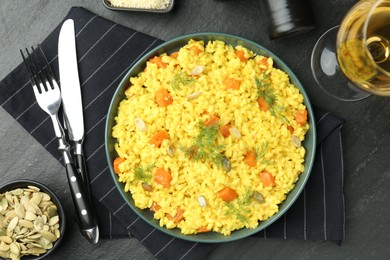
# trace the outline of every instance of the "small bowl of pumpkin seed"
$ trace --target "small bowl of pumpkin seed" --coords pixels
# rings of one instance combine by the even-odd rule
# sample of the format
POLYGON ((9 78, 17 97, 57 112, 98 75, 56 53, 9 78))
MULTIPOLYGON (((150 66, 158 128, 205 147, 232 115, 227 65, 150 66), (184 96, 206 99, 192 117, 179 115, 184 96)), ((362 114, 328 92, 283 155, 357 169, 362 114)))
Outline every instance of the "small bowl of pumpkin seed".
POLYGON ((37 260, 45 257, 58 247, 62 239, 65 228, 65 214, 60 201, 54 192, 41 183, 31 180, 15 180, 0 186, 0 258, 8 259, 37 260))

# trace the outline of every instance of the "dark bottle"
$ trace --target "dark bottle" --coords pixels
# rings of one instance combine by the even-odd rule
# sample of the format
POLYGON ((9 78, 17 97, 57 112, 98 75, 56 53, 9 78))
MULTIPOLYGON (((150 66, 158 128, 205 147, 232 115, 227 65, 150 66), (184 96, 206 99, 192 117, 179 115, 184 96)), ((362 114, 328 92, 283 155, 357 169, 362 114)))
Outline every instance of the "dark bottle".
POLYGON ((260 0, 262 3, 262 8, 268 19, 268 23, 270 38, 273 39, 286 36, 293 36, 307 32, 315 28, 315 22, 310 0, 260 0))

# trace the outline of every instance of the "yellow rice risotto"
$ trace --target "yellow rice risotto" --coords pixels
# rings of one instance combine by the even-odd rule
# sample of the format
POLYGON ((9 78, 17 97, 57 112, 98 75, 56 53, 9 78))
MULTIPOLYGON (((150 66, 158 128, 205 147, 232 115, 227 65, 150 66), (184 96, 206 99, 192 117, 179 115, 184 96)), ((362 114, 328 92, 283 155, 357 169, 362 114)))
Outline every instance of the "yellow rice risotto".
POLYGON ((307 110, 303 102, 303 96, 295 86, 291 84, 286 73, 274 67, 272 58, 258 55, 241 46, 232 47, 221 41, 206 42, 191 40, 177 52, 153 57, 147 62, 145 70, 130 79, 131 86, 125 92, 127 98, 121 101, 112 134, 117 140, 115 146, 118 156, 113 163, 120 182, 125 183, 125 191, 131 193, 137 207, 155 212, 153 217, 159 220, 160 225, 169 229, 178 227, 184 235, 215 231, 227 236, 237 229, 255 227, 278 212, 278 204, 282 203, 304 169, 305 149, 301 144, 309 127, 307 120, 307 110))

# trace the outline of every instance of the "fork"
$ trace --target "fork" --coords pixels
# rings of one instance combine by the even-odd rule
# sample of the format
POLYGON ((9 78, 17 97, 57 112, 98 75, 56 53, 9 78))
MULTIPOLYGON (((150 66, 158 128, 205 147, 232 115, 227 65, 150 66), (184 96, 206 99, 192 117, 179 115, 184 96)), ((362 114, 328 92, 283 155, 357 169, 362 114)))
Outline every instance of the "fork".
POLYGON ((38 49, 31 48, 31 53, 26 47, 26 57, 22 50, 20 50, 24 62, 28 71, 35 96, 38 104, 50 117, 52 121, 56 138, 58 139, 59 145, 58 149, 63 155, 67 174, 68 182, 71 192, 81 233, 92 243, 97 243, 99 236, 99 232, 95 215, 90 201, 83 185, 81 175, 77 170, 73 161, 70 151, 70 146, 67 142, 65 137, 64 130, 59 120, 58 114, 61 104, 61 94, 59 86, 40 46, 38 44, 38 49))

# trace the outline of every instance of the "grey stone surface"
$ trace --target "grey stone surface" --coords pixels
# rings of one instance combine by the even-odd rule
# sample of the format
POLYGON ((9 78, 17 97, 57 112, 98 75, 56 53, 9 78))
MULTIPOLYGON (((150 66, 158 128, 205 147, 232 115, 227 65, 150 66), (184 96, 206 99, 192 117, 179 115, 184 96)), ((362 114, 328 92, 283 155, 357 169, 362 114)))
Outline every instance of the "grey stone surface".
MULTIPOLYGON (((325 95, 316 85, 310 71, 310 57, 312 48, 322 33, 340 22, 344 14, 356 1, 346 0, 312 1, 318 27, 313 31, 302 36, 288 39, 269 40, 266 28, 266 21, 261 12, 260 0, 233 0, 226 2, 217 2, 213 0, 176 0, 176 6, 170 14, 160 14, 129 12, 115 12, 106 9, 100 0, 66 0, 60 1, 38 0, 2 0, 0 7, 0 78, 4 77, 21 62, 19 49, 41 42, 63 18, 72 6, 82 6, 102 16, 129 27, 165 40, 184 34, 207 31, 230 33, 244 37, 262 44, 284 60, 302 81, 313 104, 317 105, 337 115, 345 118, 347 122, 343 129, 343 139, 345 163, 345 196, 347 212, 346 221, 346 240, 339 246, 330 241, 309 241, 248 238, 239 241, 222 244, 210 255, 211 259, 390 259, 390 171, 389 167, 390 141, 390 98, 378 97, 371 97, 363 101, 348 103, 337 101, 325 95)), ((19 178, 28 178, 42 181, 55 190, 67 207, 73 207, 62 166, 7 113, 0 107, 0 183, 19 178)), ((76 225, 70 221, 61 247, 47 259, 153 259, 152 255, 135 239, 102 240, 98 245, 90 245, 79 233, 76 225)))

